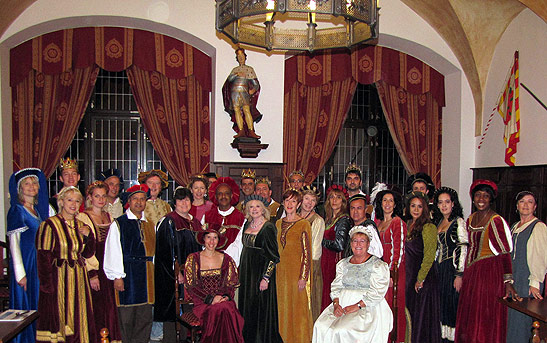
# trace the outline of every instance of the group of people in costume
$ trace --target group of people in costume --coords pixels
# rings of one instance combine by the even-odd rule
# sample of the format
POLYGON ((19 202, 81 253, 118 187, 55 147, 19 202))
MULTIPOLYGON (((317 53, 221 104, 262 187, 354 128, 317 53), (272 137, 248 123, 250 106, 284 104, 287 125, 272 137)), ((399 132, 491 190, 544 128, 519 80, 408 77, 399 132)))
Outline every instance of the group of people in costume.
POLYGON ((45 176, 38 168, 26 168, 12 174, 9 184, 11 206, 7 220, 11 259, 10 308, 39 311, 39 319, 15 338, 15 342, 99 342, 101 329, 108 328, 110 341, 149 342, 154 325, 161 329, 164 343, 178 341, 175 322, 181 311, 192 311, 201 322, 201 342, 523 342, 530 338, 531 319, 500 304, 499 297, 542 297, 547 264, 547 226, 534 216, 538 198, 529 190, 518 193, 515 204, 521 220, 511 227, 492 208, 498 192, 497 185, 490 180, 477 180, 469 187, 474 211, 466 220, 456 191, 448 187, 435 188, 428 174, 420 173, 410 176, 405 197, 397 187, 378 183, 369 196, 362 192, 362 173, 356 165, 347 167, 345 185, 333 185, 327 190, 324 204, 319 191, 306 183, 303 173, 294 170, 288 177, 288 187, 279 203, 272 199, 271 181, 249 169, 242 172, 240 186, 231 178, 208 174, 192 176, 187 187, 176 187, 171 204, 161 199, 161 191, 168 186, 167 175, 159 169, 138 174, 139 183, 126 189, 119 169, 103 170, 82 195, 77 186, 80 178, 77 162, 65 158, 60 165, 62 189, 48 200, 45 176), (194 305, 177 308, 175 294, 186 294, 194 305))

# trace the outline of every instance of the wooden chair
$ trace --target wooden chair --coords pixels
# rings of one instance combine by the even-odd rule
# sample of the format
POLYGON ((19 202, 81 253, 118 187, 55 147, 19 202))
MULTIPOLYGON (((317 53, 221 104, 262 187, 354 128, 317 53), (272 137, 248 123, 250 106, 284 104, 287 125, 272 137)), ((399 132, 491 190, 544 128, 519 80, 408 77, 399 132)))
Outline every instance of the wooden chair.
POLYGON ((177 311, 176 318, 176 325, 177 337, 179 342, 186 342, 186 337, 181 337, 182 325, 183 325, 189 329, 191 334, 191 343, 198 343, 198 335, 201 330, 201 324, 199 318, 194 314, 192 310, 184 312, 183 307, 185 305, 193 305, 192 299, 187 292, 185 287, 178 282, 178 277, 176 277, 179 274, 180 268, 177 261, 175 264, 175 287, 176 311, 177 311), (184 288, 183 294, 180 294, 180 289, 184 288))
POLYGON ((0 307, 2 311, 9 309, 9 250, 7 242, 0 241, 0 307), (4 250, 6 256, 4 259, 4 250))

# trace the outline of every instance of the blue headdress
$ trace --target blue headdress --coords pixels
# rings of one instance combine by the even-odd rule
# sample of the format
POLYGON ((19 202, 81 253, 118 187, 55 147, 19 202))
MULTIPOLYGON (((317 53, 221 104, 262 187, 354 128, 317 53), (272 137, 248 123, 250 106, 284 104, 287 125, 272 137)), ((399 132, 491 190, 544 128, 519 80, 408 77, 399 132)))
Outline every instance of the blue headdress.
MULTIPOLYGON (((12 208, 19 204, 18 191, 19 185, 22 180, 28 177, 37 177, 39 184, 39 189, 37 197, 37 203, 35 207, 41 219, 44 220, 49 217, 49 201, 48 190, 45 176, 41 170, 37 168, 24 168, 12 174, 9 181, 10 204, 12 208)), ((15 221, 11 222, 9 220, 8 231, 22 227, 15 221)))

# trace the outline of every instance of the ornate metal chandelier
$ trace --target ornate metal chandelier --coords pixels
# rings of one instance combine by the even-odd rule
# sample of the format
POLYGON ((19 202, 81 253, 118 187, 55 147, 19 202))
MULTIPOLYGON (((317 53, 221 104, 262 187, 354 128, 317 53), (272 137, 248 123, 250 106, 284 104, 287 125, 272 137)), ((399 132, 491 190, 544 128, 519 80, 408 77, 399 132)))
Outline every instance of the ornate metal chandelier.
POLYGON ((268 50, 315 50, 342 47, 350 47, 365 42, 373 42, 378 36, 378 9, 377 0, 216 0, 216 29, 227 36, 236 44, 240 43, 264 48, 268 50))

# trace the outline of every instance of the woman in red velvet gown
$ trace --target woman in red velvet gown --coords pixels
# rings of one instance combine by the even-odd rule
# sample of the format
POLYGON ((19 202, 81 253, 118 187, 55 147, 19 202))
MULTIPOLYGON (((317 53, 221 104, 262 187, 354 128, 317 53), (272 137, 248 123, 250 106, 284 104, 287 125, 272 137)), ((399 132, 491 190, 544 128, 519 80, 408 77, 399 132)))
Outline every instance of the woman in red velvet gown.
POLYGON ((375 216, 374 220, 378 228, 380 240, 383 247, 383 261, 388 264, 391 272, 390 284, 386 295, 386 299, 394 315, 394 325, 391 334, 392 340, 399 342, 405 342, 406 321, 405 310, 405 268, 404 243, 407 232, 407 227, 405 222, 401 218, 403 209, 402 196, 399 192, 392 190, 384 190, 379 192, 374 201, 375 212, 375 216), (396 298, 393 291, 396 286, 396 298), (396 306, 393 305, 395 300, 396 306))
POLYGON ((238 343, 243 342, 242 332, 244 321, 233 300, 235 290, 239 285, 238 270, 234 261, 230 256, 215 249, 221 249, 227 242, 227 238, 219 233, 220 225, 212 224, 208 225, 203 230, 197 233, 197 241, 206 249, 193 253, 187 257, 184 270, 184 283, 194 303, 193 313, 200 319, 202 330, 201 343, 238 343))
POLYGON ((121 336, 115 299, 114 282, 106 277, 103 268, 105 246, 105 242, 112 220, 110 214, 104 210, 107 202, 108 185, 101 181, 95 181, 86 188, 86 210, 78 214, 77 218, 89 226, 92 230, 96 238, 96 252, 93 258, 86 260, 86 264, 92 290, 91 294, 93 301, 94 314, 97 337, 100 337, 100 331, 104 328, 108 328, 110 342, 121 342, 121 336), (94 264, 89 262, 96 262, 98 268, 88 268, 94 264))
POLYGON ((515 299, 519 298, 513 286, 511 257, 512 243, 510 228, 503 218, 490 207, 497 195, 497 185, 489 180, 477 180, 471 185, 470 192, 475 210, 467 220, 469 246, 459 299, 456 322, 455 342, 467 342, 480 343, 493 342, 506 343, 507 315, 507 307, 499 302, 498 298, 510 295, 515 299))
POLYGON ((351 227, 351 220, 347 212, 347 206, 348 194, 344 187, 337 185, 333 185, 327 191, 327 200, 325 204, 325 209, 326 215, 325 222, 326 224, 322 244, 321 266, 322 272, 323 286, 321 311, 331 304, 332 300, 330 296, 331 288, 331 284, 336 275, 336 265, 343 257, 344 251, 348 248, 349 238, 348 234, 351 227))

